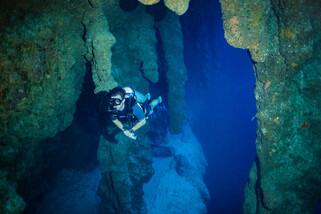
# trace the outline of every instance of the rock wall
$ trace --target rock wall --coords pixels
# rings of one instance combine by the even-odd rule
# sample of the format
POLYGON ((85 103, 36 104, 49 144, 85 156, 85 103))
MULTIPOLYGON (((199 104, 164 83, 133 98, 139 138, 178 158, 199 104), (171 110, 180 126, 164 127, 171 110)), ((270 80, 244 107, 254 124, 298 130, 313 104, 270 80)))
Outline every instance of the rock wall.
POLYGON ((153 214, 166 213, 170 214, 177 213, 206 213, 206 208, 205 204, 209 198, 209 193, 204 183, 203 178, 207 164, 200 144, 194 135, 189 125, 186 125, 181 133, 177 135, 168 134, 164 143, 173 152, 173 156, 163 157, 153 157, 153 168, 155 173, 148 183, 144 185, 144 199, 147 205, 147 210, 149 214, 153 214))
POLYGON ((162 44, 162 48, 164 52, 167 69, 166 75, 167 79, 168 87, 168 101, 170 120, 170 131, 173 133, 180 133, 185 125, 185 109, 186 111, 185 94, 186 70, 184 62, 183 49, 183 37, 179 20, 179 17, 173 13, 167 12, 164 18, 158 23, 157 22, 157 27, 160 33, 162 44))
MULTIPOLYGON (((159 81, 158 55, 156 48, 157 42, 154 17, 144 11, 146 7, 138 4, 125 7, 115 0, 92 0, 88 1, 72 0, 67 2, 60 0, 39 2, 35 0, 25 2, 17 1, 6 3, 0 9, 0 37, 2 41, 0 45, 0 119, 0 213, 22 213, 26 206, 22 197, 27 195, 31 198, 39 191, 28 186, 27 179, 36 182, 42 174, 42 162, 43 144, 46 139, 56 136, 58 132, 65 130, 71 124, 81 89, 84 75, 87 69, 91 71, 96 93, 106 91, 117 85, 130 85, 143 92, 149 91, 150 84, 159 81)), ((142 186, 152 175, 150 140, 146 135, 148 128, 147 126, 138 133, 141 138, 134 143, 114 130, 108 133, 110 127, 106 127, 106 132, 102 135, 98 150, 98 157, 102 172, 102 178, 99 187, 99 193, 103 202, 101 213, 137 213, 146 212, 144 203, 142 186)), ((173 117, 173 130, 179 132, 184 120, 184 87, 185 75, 182 51, 182 38, 178 17, 172 12, 160 26, 162 32, 169 69, 170 117, 173 117), (176 38, 171 43, 169 34, 176 38), (175 75, 176 68, 180 68, 179 74, 175 75), (180 83, 180 88, 172 85, 180 83), (179 62, 179 66, 175 67, 175 62, 179 62)), ((59 152, 59 144, 56 148, 59 152)))
POLYGON ((102 177, 99 187, 98 192, 102 199, 101 206, 101 213, 146 213, 145 206, 143 200, 143 184, 149 180, 153 173, 152 167, 150 145, 150 141, 141 133, 139 133, 140 138, 135 141, 128 138, 121 133, 120 133, 115 136, 116 144, 113 140, 102 137, 101 138, 98 150, 98 156, 102 177))
POLYGON ((321 123, 321 98, 319 90, 321 86, 321 33, 321 1, 291 1, 285 0, 279 1, 275 0, 267 1, 229 1, 221 0, 224 21, 225 37, 230 44, 236 47, 249 49, 255 70, 256 80, 257 120, 258 124, 256 145, 258 158, 250 174, 250 179, 246 191, 244 209, 244 213, 312 213, 317 202, 321 197, 321 183, 320 168, 321 142, 320 137, 321 123))
MULTIPOLYGON (((146 136, 149 127, 142 130, 138 134, 141 138, 135 141, 130 140, 121 133, 111 127, 106 128, 107 135, 102 136, 100 142, 98 152, 98 158, 101 166, 102 174, 102 179, 99 188, 99 194, 102 199, 101 213, 146 213, 146 208, 143 199, 143 184, 149 180, 153 173, 151 155, 150 139, 146 136)), ((121 85, 128 85, 133 87, 144 93, 149 92, 150 85, 159 81, 158 65, 159 57, 156 49, 157 41, 156 34, 154 17, 145 12, 145 8, 140 5, 133 7, 124 9, 114 0, 108 0, 105 13, 108 18, 111 33, 115 36, 117 42, 112 49, 112 74, 115 80, 121 85)), ((179 126, 183 124, 183 118, 179 116, 184 114, 184 108, 181 108, 179 114, 177 108, 182 107, 181 102, 184 104, 184 90, 185 72, 183 59, 182 38, 178 16, 172 13, 162 24, 162 41, 166 46, 164 48, 167 63, 170 69, 166 70, 169 81, 169 85, 168 96, 171 97, 169 106, 170 110, 170 118, 175 117, 173 126, 178 133, 181 130, 179 126), (177 68, 181 69, 176 76, 177 68), (179 81, 180 87, 177 86, 179 81), (171 38, 175 38, 172 42, 171 38), (178 66, 175 64, 179 62, 178 66)))
POLYGON ((102 91, 107 91, 117 86, 117 84, 112 75, 111 48, 116 41, 114 36, 109 32, 109 27, 107 19, 102 10, 108 6, 102 2, 93 0, 89 1, 92 8, 88 9, 84 15, 84 18, 82 22, 84 27, 84 39, 86 43, 87 47, 87 53, 86 58, 91 64, 92 76, 96 87, 94 92, 98 93, 102 91))
MULTIPOLYGON (((145 206, 143 202, 143 198, 142 185, 152 176, 151 157, 149 139, 145 137, 139 139, 135 141, 129 139, 121 133, 113 124, 109 124, 105 129, 105 135, 102 135, 99 143, 98 154, 102 177, 99 187, 98 192, 102 200, 100 213, 140 213, 144 212, 145 206)), ((158 82, 158 70, 156 46, 156 38, 155 31, 153 26, 154 22, 153 18, 145 12, 144 6, 138 5, 125 12, 117 0, 108 0, 104 8, 104 12, 108 18, 111 33, 114 35, 116 42, 112 49, 113 54, 111 59, 112 65, 112 75, 119 85, 124 86, 130 86, 144 93, 148 93, 150 82, 158 82)), ((139 136, 145 136, 147 129, 140 130, 139 136)))
POLYGON ((113 66, 112 71, 113 76, 120 85, 126 85, 131 86, 140 91, 146 94, 149 90, 149 82, 155 83, 159 80, 156 46, 157 42, 154 27, 154 22, 153 17, 146 13, 144 7, 140 5, 136 8, 134 10, 125 12, 119 6, 118 1, 114 0, 109 0, 107 4, 105 13, 108 18, 112 34, 116 37, 117 43, 113 46, 112 51, 113 52, 112 61, 113 66))
POLYGON ((2 23, 6 23, 0 35, 1 41, 1 52, 0 56, 1 66, 0 107, 1 111, 0 140, 1 144, 0 152, 1 175, 0 213, 20 213, 24 207, 23 201, 15 191, 17 184, 29 171, 37 157, 36 144, 45 138, 53 136, 59 131, 67 127, 73 119, 74 105, 80 92, 81 83, 84 72, 84 64, 81 55, 84 51, 81 35, 83 30, 80 22, 81 18, 80 11, 68 12, 68 6, 62 9, 52 5, 48 6, 31 2, 30 5, 21 4, 10 11, 4 11, 1 17, 2 23), (45 12, 46 15, 39 15, 39 11, 45 12), (79 25, 71 24, 78 20, 79 25))
POLYGON ((100 18, 96 22, 103 22, 93 27, 93 23, 88 22, 84 23, 84 15, 95 17, 102 17, 101 12, 92 8, 91 2, 74 0, 66 2, 58 0, 54 2, 48 1, 39 2, 31 0, 27 2, 15 1, 2 4, 0 19, 1 24, 0 65, 0 154, 0 213, 21 213, 25 206, 23 199, 17 194, 16 190, 23 194, 34 194, 25 190, 26 180, 33 177, 37 178, 35 174, 41 167, 41 151, 38 146, 40 141, 53 136, 58 132, 67 128, 71 123, 81 88, 83 79, 86 69, 84 56, 89 52, 93 53, 96 57, 93 64, 102 71, 107 71, 104 67, 108 65, 108 57, 102 56, 103 60, 97 58, 101 53, 100 47, 104 48, 106 55, 110 55, 109 49, 113 42, 110 36, 105 39, 98 38, 97 34, 110 35, 107 26, 100 18), (90 40, 91 47, 84 42, 85 37, 90 40), (104 46, 106 39, 111 42, 104 46), (94 31, 97 35, 88 35, 94 31))

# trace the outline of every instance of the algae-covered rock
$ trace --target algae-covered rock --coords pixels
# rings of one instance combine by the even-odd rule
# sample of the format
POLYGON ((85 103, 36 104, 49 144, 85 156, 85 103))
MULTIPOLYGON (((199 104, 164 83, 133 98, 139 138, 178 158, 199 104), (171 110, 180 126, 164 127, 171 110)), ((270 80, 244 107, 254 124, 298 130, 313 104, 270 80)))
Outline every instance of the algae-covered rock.
POLYGON ((221 0, 224 17, 225 36, 229 43, 237 47, 248 48, 255 63, 256 82, 257 118, 258 123, 257 138, 257 150, 260 169, 252 169, 249 184, 246 190, 246 202, 244 206, 244 213, 312 213, 317 202, 321 197, 321 179, 320 170, 321 142, 320 138, 321 98, 319 91, 321 71, 321 47, 320 38, 321 26, 320 1, 245 1, 229 1, 221 0), (254 172, 258 176, 253 176, 254 172))
POLYGON ((152 5, 157 3, 161 0, 137 0, 140 2, 145 5, 152 5))
POLYGON ((181 27, 178 16, 171 12, 167 12, 166 16, 156 25, 160 33, 167 67, 167 71, 166 75, 168 84, 168 102, 169 108, 170 126, 170 130, 174 133, 180 133, 185 122, 185 111, 186 107, 185 98, 185 88, 186 74, 186 70, 184 62, 183 49, 183 36, 181 31, 181 27))
POLYGON ((233 46, 239 48, 245 48, 249 49, 253 60, 261 62, 264 61, 266 56, 270 54, 274 54, 277 48, 277 37, 274 36, 277 29, 276 17, 272 15, 274 12, 269 1, 244 1, 232 0, 234 1, 220 0, 223 11, 223 19, 226 40, 233 46))
MULTIPOLYGON (((42 2, 30 0, 26 2, 16 1, 6 2, 0 9, 1 30, 0 35, 1 42, 0 47, 0 129, 0 169, 7 175, 1 179, 8 183, 6 196, 0 199, 0 210, 7 210, 0 213, 21 213, 24 207, 22 197, 17 195, 16 188, 20 189, 21 193, 31 197, 32 192, 27 192, 27 182, 41 166, 39 142, 47 138, 52 137, 58 132, 63 130, 70 125, 75 111, 76 103, 80 93, 83 79, 86 69, 84 57, 86 53, 86 47, 83 40, 84 28, 82 21, 84 12, 91 7, 88 2, 76 1, 57 1, 53 2, 47 1, 42 2)), ((1 191, 6 190, 1 187, 1 191)))
POLYGON ((112 50, 113 53, 112 58, 112 65, 113 63, 112 72, 113 76, 120 85, 129 85, 146 94, 149 90, 149 81, 155 83, 159 80, 156 46, 156 36, 153 17, 146 13, 142 5, 129 12, 122 11, 117 1, 113 0, 109 0, 107 4, 106 12, 108 19, 111 33, 114 35, 117 41, 112 50))
POLYGON ((263 198, 258 195, 262 193, 260 187, 261 186, 257 183, 259 180, 257 176, 258 174, 257 168, 255 163, 253 165, 250 171, 248 183, 247 183, 244 194, 246 195, 244 202, 243 207, 247 212, 248 213, 256 213, 257 209, 257 204, 256 202, 261 200, 263 198))
POLYGON ((178 15, 182 15, 183 14, 187 11, 189 5, 189 1, 191 0, 164 0, 165 6, 167 7, 178 15))
MULTIPOLYGON (((174 12, 178 15, 182 15, 187 11, 189 6, 189 1, 191 0, 164 0, 164 3, 167 8, 174 12)), ((153 5, 161 1, 159 0, 137 0, 143 4, 148 5, 153 5)))
POLYGON ((130 139, 121 133, 115 136, 118 143, 113 143, 102 137, 99 144, 98 155, 98 159, 100 163, 101 172, 102 176, 98 192, 102 200, 101 207, 102 213, 145 213, 145 206, 143 202, 143 184, 148 181, 152 174, 153 173, 151 163, 151 153, 148 139, 142 135, 142 139, 137 139, 137 141, 130 140, 130 139))
POLYGON ((24 200, 16 193, 15 186, 14 184, 8 182, 5 177, 5 173, 4 173, 0 171, 0 203, 1 201, 0 208, 0 213, 9 213, 16 214, 20 213, 24 210, 25 206, 24 200))
POLYGON ((2 142, 11 142, 10 136, 14 136, 19 139, 27 139, 31 141, 39 141, 47 137, 53 136, 57 131, 62 130, 68 126, 72 119, 75 108, 75 104, 80 92, 81 84, 85 69, 82 55, 85 51, 81 35, 83 28, 81 23, 70 25, 74 22, 81 19, 80 11, 73 11, 71 14, 67 7, 62 9, 58 7, 48 6, 46 10, 42 11, 45 15, 36 15, 31 13, 22 20, 17 20, 1 32, 1 75, 1 127, 0 136, 2 142))
POLYGON ((107 18, 103 13, 103 9, 102 8, 103 4, 99 4, 99 2, 96 2, 96 7, 89 9, 86 13, 84 17, 83 23, 85 27, 85 38, 87 46, 87 60, 91 62, 91 67, 93 80, 96 87, 94 92, 98 93, 101 91, 107 91, 118 85, 112 76, 111 48, 116 41, 115 37, 109 32, 109 28, 107 18))

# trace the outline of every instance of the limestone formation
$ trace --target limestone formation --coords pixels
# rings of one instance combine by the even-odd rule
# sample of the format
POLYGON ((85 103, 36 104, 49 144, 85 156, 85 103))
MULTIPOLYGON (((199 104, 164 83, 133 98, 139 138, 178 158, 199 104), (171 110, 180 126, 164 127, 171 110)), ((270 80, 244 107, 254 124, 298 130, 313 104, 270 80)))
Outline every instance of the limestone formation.
MULTIPOLYGON (((190 0, 164 0, 164 3, 167 8, 174 12, 178 15, 183 15, 188 9, 190 0)), ((159 0, 137 0, 140 2, 145 5, 152 5, 156 4, 161 1, 159 0)))
POLYGON ((185 98, 185 92, 186 70, 184 62, 183 51, 183 38, 180 24, 178 16, 171 12, 167 12, 166 16, 162 21, 158 23, 158 27, 161 37, 167 67, 167 71, 166 75, 168 83, 168 102, 169 108, 170 126, 170 130, 174 133, 180 133, 185 122, 185 111, 186 107, 185 98))
MULTIPOLYGON (((142 137, 135 142, 121 133, 114 135, 115 139, 106 138, 102 136, 99 144, 98 153, 98 159, 100 163, 101 172, 102 176, 98 192, 102 199, 101 208, 103 213, 117 214, 118 213, 145 213, 145 206, 143 200, 143 184, 149 180, 153 172, 151 163, 150 141, 141 133, 142 137)), ((114 130, 110 132, 116 132, 114 130)))
POLYGON ((189 5, 189 1, 191 0, 164 0, 164 3, 166 7, 167 7, 178 15, 183 15, 187 10, 189 5))
POLYGON ((181 134, 175 135, 168 133, 165 141, 169 147, 173 150, 174 155, 169 157, 164 157, 160 158, 156 157, 153 158, 153 166, 155 173, 149 182, 144 185, 144 196, 147 206, 147 210, 149 214, 168 213, 206 213, 206 208, 205 204, 209 197, 208 191, 203 181, 203 177, 205 170, 207 164, 200 144, 194 135, 190 127, 186 125, 181 134))
POLYGON ((321 178, 320 174, 321 138, 320 134, 321 126, 321 97, 318 91, 321 86, 320 82, 321 70, 321 16, 320 12, 321 1, 265 1, 261 0, 255 1, 229 1, 221 0, 224 18, 225 37, 230 44, 236 47, 249 49, 253 60, 256 77, 256 88, 255 92, 257 103, 257 119, 258 123, 257 136, 257 147, 258 159, 251 172, 249 184, 246 190, 246 197, 244 209, 244 213, 313 213, 314 208, 321 197, 321 178))
POLYGON ((149 81, 155 83, 159 80, 156 46, 156 36, 154 28, 154 22, 152 16, 146 13, 142 5, 131 12, 126 12, 122 11, 118 4, 118 1, 112 0, 108 0, 107 13, 111 33, 116 37, 117 42, 112 49, 113 53, 112 60, 113 67, 112 68, 113 72, 112 73, 116 81, 121 85, 126 85, 131 86, 144 93, 149 91, 149 81))
POLYGON ((152 5, 157 3, 161 0, 137 0, 140 2, 145 5, 152 5))
MULTIPOLYGON (((1 12, 0 18, 1 26, 0 36, 1 40, 0 49, 0 119, 0 213, 22 213, 25 204, 21 196, 17 196, 16 189, 26 185, 26 180, 32 176, 33 172, 41 168, 41 152, 38 147, 40 141, 53 136, 58 132, 63 130, 71 124, 80 92, 84 75, 86 70, 86 62, 83 58, 86 54, 86 45, 83 39, 85 29, 82 23, 83 15, 86 10, 92 10, 90 4, 86 1, 70 1, 40 2, 31 0, 27 2, 14 1, 6 3, 0 8, 1 12)), ((97 40, 101 46, 101 39, 95 38, 92 46, 96 48, 93 52, 96 56, 101 54, 97 48, 97 40)), ((109 57, 94 58, 95 65, 109 57)), ((21 192, 31 197, 32 192, 21 192)), ((108 28, 102 29, 106 26, 101 26, 101 30, 108 31, 108 28)), ((108 45, 105 53, 109 56, 108 45)))
POLYGON ((94 83, 96 87, 94 92, 98 93, 102 91, 107 91, 118 85, 112 76, 111 48, 116 41, 114 36, 109 32, 109 28, 107 18, 103 13, 102 5, 99 5, 99 2, 96 2, 97 6, 93 8, 86 11, 83 22, 86 31, 85 37, 87 48, 87 59, 91 64, 92 75, 94 83))
MULTIPOLYGON (((150 141, 146 136, 146 130, 140 130, 139 136, 143 137, 135 142, 129 139, 125 136, 112 124, 106 126, 107 134, 103 135, 99 143, 98 154, 98 158, 102 172, 102 176, 98 192, 102 200, 101 211, 105 213, 145 213, 145 206, 143 202, 143 194, 142 190, 143 184, 152 176, 150 141)), ((118 1, 114 0, 109 0, 106 4, 106 12, 111 32, 117 41, 112 49, 112 74, 114 79, 122 86, 128 85, 144 93, 149 92, 149 82, 157 82, 159 77, 158 72, 156 45, 156 37, 153 18, 145 12, 142 5, 133 10, 125 12, 119 6, 118 1)))
MULTIPOLYGON (((55 136, 69 126, 74 118, 75 107, 81 90, 84 74, 91 71, 96 93, 108 90, 119 84, 132 86, 143 92, 148 92, 151 83, 155 83, 159 80, 158 67, 157 42, 154 18, 145 12, 145 8, 141 5, 130 11, 122 11, 117 0, 95 0, 83 1, 77 0, 65 1, 61 0, 40 2, 35 0, 26 1, 10 1, 0 8, 0 51, 0 199, 0 213, 14 214, 23 212, 28 201, 24 201, 26 194, 30 198, 37 198, 39 189, 30 189, 27 181, 40 179, 42 159, 42 152, 40 144, 45 144, 46 140, 55 136)), ((143 137, 135 143, 115 131, 102 136, 98 151, 98 157, 102 171, 102 177, 99 191, 102 201, 102 212, 113 213, 145 213, 142 186, 152 176, 150 143, 146 133, 149 127, 145 126, 138 135, 143 137), (119 144, 113 144, 113 134, 119 144)), ((165 44, 166 60, 168 65, 169 95, 172 130, 179 132, 184 120, 184 84, 186 77, 183 61, 183 46, 178 16, 173 13, 161 24, 162 40, 165 44)))

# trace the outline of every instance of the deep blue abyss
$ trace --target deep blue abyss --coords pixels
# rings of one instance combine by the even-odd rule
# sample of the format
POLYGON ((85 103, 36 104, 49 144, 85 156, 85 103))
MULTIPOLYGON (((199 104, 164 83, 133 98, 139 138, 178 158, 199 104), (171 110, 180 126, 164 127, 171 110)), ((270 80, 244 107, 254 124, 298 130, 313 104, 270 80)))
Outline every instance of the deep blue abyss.
POLYGON ((182 19, 184 36, 185 62, 188 71, 187 94, 186 94, 190 120, 193 128, 203 147, 208 163, 207 173, 205 179, 212 199, 208 202, 208 214, 236 214, 241 213, 244 199, 244 190, 252 164, 256 156, 255 146, 256 126, 255 114, 256 110, 254 93, 255 87, 255 77, 250 58, 246 50, 233 48, 225 40, 220 6, 218 0, 212 1, 191 1, 190 10, 182 19))

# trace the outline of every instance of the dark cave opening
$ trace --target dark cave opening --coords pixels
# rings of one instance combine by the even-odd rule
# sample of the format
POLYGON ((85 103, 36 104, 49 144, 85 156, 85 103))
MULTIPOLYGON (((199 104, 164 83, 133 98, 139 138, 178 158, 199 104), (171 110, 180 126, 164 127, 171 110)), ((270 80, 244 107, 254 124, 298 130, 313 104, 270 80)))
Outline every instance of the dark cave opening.
POLYGON ((97 100, 94 94, 94 85, 91 72, 91 66, 88 61, 86 64, 86 73, 83 81, 81 94, 77 102, 76 110, 74 114, 74 118, 72 124, 65 130, 59 133, 53 138, 47 140, 44 144, 44 152, 45 162, 51 172, 54 167, 61 168, 66 168, 81 169, 93 166, 98 164, 96 156, 101 129, 99 125, 98 105, 97 100), (59 156, 55 155, 59 152, 59 156))
MULTIPOLYGON (((79 183, 79 188, 84 184, 84 193, 94 197, 96 193, 89 192, 88 188, 92 188, 92 186, 98 184, 99 176, 97 153, 99 140, 102 130, 100 126, 98 107, 98 101, 94 93, 94 84, 92 79, 91 64, 86 61, 86 73, 82 85, 82 90, 78 100, 72 123, 66 130, 58 133, 52 138, 48 139, 41 143, 42 161, 40 172, 31 182, 27 184, 33 186, 35 192, 39 192, 35 195, 28 192, 24 198, 28 204, 24 214, 53 212, 47 202, 55 193, 59 188, 60 194, 73 194, 68 188, 74 181, 75 185, 82 179, 92 183, 90 184, 85 182, 79 183)), ((56 195, 56 198, 51 198, 54 204, 59 206, 63 199, 56 195)), ((77 192, 73 193, 77 196, 77 192)))

